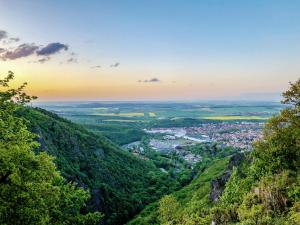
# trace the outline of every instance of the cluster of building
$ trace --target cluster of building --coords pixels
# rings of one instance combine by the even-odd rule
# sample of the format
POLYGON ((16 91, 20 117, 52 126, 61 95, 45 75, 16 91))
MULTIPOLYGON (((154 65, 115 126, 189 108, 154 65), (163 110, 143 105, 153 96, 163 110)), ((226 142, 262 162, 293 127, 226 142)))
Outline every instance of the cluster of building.
POLYGON ((217 142, 222 143, 228 146, 233 146, 231 147, 239 148, 245 150, 250 150, 252 147, 252 143, 262 138, 261 131, 259 130, 242 130, 240 131, 232 132, 220 134, 218 133, 212 136, 212 139, 217 142))
POLYGON ((152 139, 150 143, 151 146, 156 149, 164 149, 162 150, 174 148, 181 143, 175 142, 180 139, 184 139, 188 141, 186 144, 190 143, 191 144, 206 142, 217 142, 226 146, 230 146, 241 149, 246 150, 250 150, 252 147, 252 143, 262 138, 262 131, 263 123, 257 122, 224 122, 220 123, 208 123, 200 124, 196 127, 176 128, 157 128, 149 130, 144 130, 148 133, 153 134, 157 133, 164 134, 163 140, 152 139))
MULTIPOLYGON (((193 145, 199 143, 212 142, 216 142, 224 146, 229 146, 243 150, 241 151, 251 150, 253 142, 262 138, 261 131, 264 123, 254 122, 224 122, 220 123, 209 123, 201 124, 196 127, 172 128, 158 128, 147 130, 143 130, 147 133, 152 134, 162 134, 158 137, 155 136, 150 139, 148 146, 151 148, 164 154, 168 154, 174 152, 191 164, 194 164, 201 161, 201 156, 186 151, 184 147, 185 146, 193 145)), ((134 142, 124 146, 124 147, 139 155, 143 153, 144 149, 140 142, 134 142)))
POLYGON ((210 123, 202 124, 196 127, 186 128, 187 134, 192 135, 196 135, 200 134, 209 137, 209 141, 221 143, 227 146, 231 146, 237 148, 245 150, 250 150, 252 147, 252 143, 262 138, 262 131, 263 123, 255 122, 224 122, 220 123, 210 123))
MULTIPOLYGON (((162 139, 158 139, 154 138, 150 139, 149 146, 153 149, 154 149, 163 153, 168 153, 171 151, 176 150, 174 149, 181 147, 179 146, 184 146, 193 144, 192 142, 181 138, 173 139, 167 139, 163 137, 162 139)), ((174 138, 176 138, 175 136, 174 138)))
POLYGON ((196 143, 192 141, 181 137, 177 137, 170 135, 166 135, 161 138, 163 139, 158 139, 152 138, 149 143, 149 145, 151 148, 164 154, 167 154, 172 152, 181 157, 186 161, 191 164, 194 164, 200 161, 201 161, 201 156, 199 156, 190 152, 184 150, 184 146, 195 144, 196 143))

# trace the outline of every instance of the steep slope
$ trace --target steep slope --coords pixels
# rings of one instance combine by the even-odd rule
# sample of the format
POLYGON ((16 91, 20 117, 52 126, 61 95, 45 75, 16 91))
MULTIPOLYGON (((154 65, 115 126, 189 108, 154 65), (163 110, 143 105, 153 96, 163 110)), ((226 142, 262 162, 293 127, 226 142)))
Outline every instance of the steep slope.
POLYGON ((164 196, 161 200, 151 204, 144 209, 138 216, 128 223, 128 225, 146 225, 150 224, 154 225, 163 223, 160 218, 162 213, 160 212, 162 208, 168 209, 166 214, 169 214, 168 221, 174 223, 178 224, 178 218, 183 224, 183 219, 184 215, 188 215, 192 214, 196 210, 204 206, 206 207, 212 204, 212 202, 209 197, 211 190, 211 182, 216 178, 222 175, 227 168, 230 157, 227 157, 223 159, 216 160, 205 170, 201 173, 188 185, 180 190, 173 193, 169 196, 164 196), (174 220, 173 222, 170 220, 174 220))
POLYGON ((103 137, 89 132, 82 127, 45 110, 29 108, 24 108, 18 111, 18 115, 28 120, 28 125, 29 129, 38 135, 38 141, 42 146, 36 151, 46 151, 50 154, 56 157, 55 161, 59 170, 67 180, 76 182, 79 185, 90 189, 92 198, 87 208, 97 209, 105 214, 104 224, 123 224, 131 218, 142 209, 145 205, 150 203, 167 193, 174 191, 178 186, 177 182, 158 170, 151 162, 139 159, 132 155, 119 149, 116 145, 103 137))

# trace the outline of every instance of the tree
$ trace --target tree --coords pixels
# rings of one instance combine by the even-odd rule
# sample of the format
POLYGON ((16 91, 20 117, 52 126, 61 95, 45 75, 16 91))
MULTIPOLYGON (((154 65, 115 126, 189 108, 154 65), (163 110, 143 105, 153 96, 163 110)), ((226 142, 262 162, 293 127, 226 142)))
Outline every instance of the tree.
POLYGON ((296 170, 300 169, 300 118, 299 120, 300 112, 300 78, 298 81, 291 85, 290 89, 283 93, 284 99, 282 102, 285 104, 289 104, 289 107, 281 111, 279 115, 275 116, 269 120, 264 129, 264 139, 255 144, 255 150, 253 153, 254 162, 252 167, 254 174, 258 177, 268 174, 280 173, 285 170, 296 170))
POLYGON ((81 188, 77 188, 73 183, 66 183, 64 179, 57 170, 53 162, 53 158, 44 152, 37 154, 32 151, 39 145, 34 140, 35 135, 27 130, 26 123, 24 119, 16 117, 13 113, 20 107, 22 107, 36 97, 29 96, 23 91, 27 84, 25 83, 17 89, 9 89, 9 82, 14 78, 14 74, 9 71, 7 77, 0 81, 0 181, 0 224, 96 224, 102 216, 99 212, 81 214, 80 211, 89 197, 89 193, 81 188))
POLYGON ((179 217, 179 213, 178 211, 180 207, 180 205, 174 196, 170 195, 165 195, 159 202, 159 217, 161 224, 167 225, 178 224, 177 218, 178 219, 179 217))
POLYGON ((282 94, 284 98, 282 101, 283 104, 290 104, 295 106, 298 107, 300 106, 300 79, 299 79, 294 83, 290 83, 290 88, 282 94))

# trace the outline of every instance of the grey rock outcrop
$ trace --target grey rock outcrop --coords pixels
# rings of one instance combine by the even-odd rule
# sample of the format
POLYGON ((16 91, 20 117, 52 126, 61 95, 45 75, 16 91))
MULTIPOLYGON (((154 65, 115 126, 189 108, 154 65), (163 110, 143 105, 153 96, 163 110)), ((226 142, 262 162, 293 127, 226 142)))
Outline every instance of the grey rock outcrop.
POLYGON ((209 197, 211 201, 216 202, 218 201, 225 188, 225 186, 230 177, 232 173, 233 167, 237 167, 240 165, 244 158, 244 154, 236 154, 232 156, 226 169, 223 174, 219 177, 215 179, 211 182, 211 191, 209 197))

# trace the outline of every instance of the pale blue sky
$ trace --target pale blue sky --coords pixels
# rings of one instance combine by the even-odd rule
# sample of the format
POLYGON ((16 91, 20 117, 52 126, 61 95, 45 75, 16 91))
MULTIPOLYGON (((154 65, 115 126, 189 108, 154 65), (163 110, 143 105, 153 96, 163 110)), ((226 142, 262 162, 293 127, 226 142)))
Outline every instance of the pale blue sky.
MULTIPOLYGON (((162 99, 177 99, 178 90, 185 93, 185 98, 189 97, 194 99, 231 97, 237 98, 245 93, 272 93, 280 92, 287 87, 287 83, 298 78, 300 70, 300 1, 253 0, 249 1, 217 0, 192 0, 188 1, 170 0, 144 0, 74 1, 60 0, 42 1, 32 0, 22 1, 12 0, 8 1, 0 0, 0 30, 4 30, 13 36, 20 37, 23 42, 45 45, 52 42, 68 44, 71 51, 75 52, 78 60, 77 65, 59 66, 59 60, 38 65, 31 64, 32 69, 26 72, 36 73, 47 70, 53 74, 74 73, 74 79, 82 79, 90 72, 92 83, 104 81, 109 86, 116 83, 116 88, 137 88, 136 92, 124 98, 133 99, 136 94, 146 99, 160 98, 156 93, 161 93, 162 99), (151 94, 150 89, 144 96, 138 80, 146 80, 154 77, 161 80, 161 88, 155 83, 155 93, 151 94), (109 65, 117 62, 121 64, 113 72, 109 65), (209 85, 218 89, 218 93, 205 89, 209 85), (101 65, 102 71, 90 70, 95 65, 101 65), (197 94, 197 88, 204 91, 197 94), (167 95, 163 95, 163 90, 167 90, 167 95), (118 84, 123 80, 124 86, 118 84), (57 61, 57 68, 53 65, 57 61), (171 85, 175 86, 173 92, 171 85)), ((99 93, 91 93, 90 98, 110 98, 109 94, 99 93)), ((112 93, 112 99, 122 99, 124 92, 118 94, 112 93)), ((21 64, 18 60, 9 63, 21 64)), ((11 64, 2 67, 3 71, 11 64)), ((51 87, 50 93, 57 89, 51 87)), ((74 95, 76 99, 81 92, 74 95)), ((81 87, 83 92, 88 88, 81 87)), ((67 98, 73 95, 66 94, 67 98)), ((29 82, 33 77, 29 76, 29 82)))

